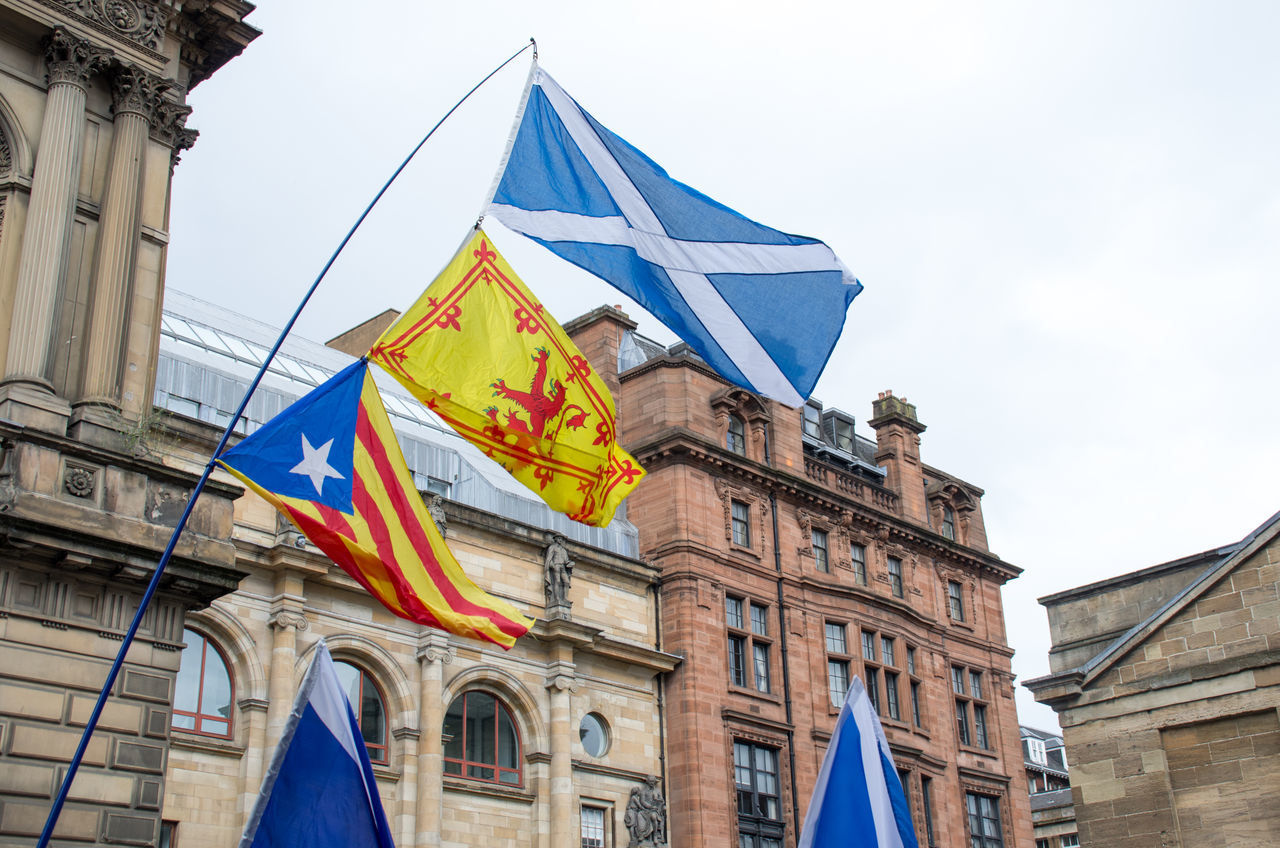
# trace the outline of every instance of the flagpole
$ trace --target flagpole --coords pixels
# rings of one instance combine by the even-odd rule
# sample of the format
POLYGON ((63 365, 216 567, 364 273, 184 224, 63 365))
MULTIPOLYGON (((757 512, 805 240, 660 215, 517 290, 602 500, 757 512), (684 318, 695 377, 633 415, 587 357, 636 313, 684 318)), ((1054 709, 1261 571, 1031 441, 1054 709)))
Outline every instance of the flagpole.
POLYGON ((62 781, 37 844, 37 848, 47 848, 48 844, 90 740, 100 719, 109 693, 114 685, 129 649, 197 500, 213 471, 217 458, 223 451, 269 366, 315 291, 354 234, 392 184, 439 127, 482 85, 531 47, 536 51, 536 41, 531 37, 529 42, 490 72, 459 100, 426 134, 396 169, 361 213, 323 267, 288 321, 251 382, 191 493, 139 604, 134 617, 124 637, 62 781))

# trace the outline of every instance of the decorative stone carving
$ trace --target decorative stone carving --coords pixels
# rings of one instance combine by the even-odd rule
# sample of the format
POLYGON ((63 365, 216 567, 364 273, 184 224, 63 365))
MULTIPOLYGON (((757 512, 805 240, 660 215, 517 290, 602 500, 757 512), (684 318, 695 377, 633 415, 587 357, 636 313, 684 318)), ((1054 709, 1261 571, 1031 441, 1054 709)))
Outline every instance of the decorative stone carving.
POLYGON ((544 578, 547 614, 551 618, 553 610, 560 615, 567 616, 571 607, 568 595, 574 563, 567 550, 564 537, 556 533, 544 552, 544 578))
MULTIPOLYGON (((5 173, 12 169, 13 161, 12 149, 7 135, 1 125, 0 127, 0 174, 5 173)), ((0 214, 2 214, 2 207, 0 207, 0 214)))
POLYGON ((67 492, 76 497, 85 498, 89 497, 93 494, 95 485, 95 475, 90 469, 68 465, 64 475, 64 486, 67 492))
POLYGON ((176 147, 179 134, 185 131, 185 123, 192 111, 192 107, 166 99, 161 99, 156 105, 156 118, 153 122, 151 133, 152 137, 161 142, 176 147))
POLYGON ((416 655, 418 660, 428 665, 437 662, 444 664, 450 664, 456 655, 456 648, 449 644, 448 636, 442 632, 430 631, 420 637, 416 655))
POLYGON ((112 31, 153 50, 158 48, 163 37, 169 14, 168 10, 155 3, 144 0, 56 0, 63 6, 76 12, 87 20, 100 24, 112 31))
POLYGON ((303 613, 284 610, 279 610, 272 613, 268 623, 274 629, 294 628, 299 631, 305 631, 309 629, 309 622, 303 613))
POLYGON ((134 113, 142 116, 149 122, 155 122, 160 116, 161 95, 172 87, 172 82, 155 76, 134 65, 119 68, 112 78, 113 105, 115 114, 134 113))
POLYGON ((629 848, 661 848, 666 846, 666 817, 665 800, 658 786, 658 777, 649 774, 644 787, 632 787, 624 817, 624 823, 630 835, 629 848))
POLYGON ((110 58, 110 52, 94 45, 86 39, 76 37, 69 30, 56 26, 46 43, 47 81, 49 85, 68 83, 82 87, 86 87, 91 77, 106 66, 110 58))
POLYGON ((438 494, 432 494, 428 503, 428 511, 431 518, 439 531, 442 538, 446 537, 447 533, 447 517, 444 510, 443 503, 443 497, 438 494))

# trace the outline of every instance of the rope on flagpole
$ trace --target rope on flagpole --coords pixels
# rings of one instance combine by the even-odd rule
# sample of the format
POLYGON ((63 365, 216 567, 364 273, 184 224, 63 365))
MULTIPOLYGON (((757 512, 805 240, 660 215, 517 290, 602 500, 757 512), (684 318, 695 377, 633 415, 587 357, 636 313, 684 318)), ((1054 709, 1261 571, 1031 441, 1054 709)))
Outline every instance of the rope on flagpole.
POLYGON ((251 382, 193 490, 142 597, 130 626, 126 633, 67 769, 36 847, 47 848, 48 844, 90 740, 98 724, 110 691, 114 685, 129 649, 197 500, 213 471, 217 458, 223 451, 269 366, 319 285, 355 233, 391 185, 440 126, 482 85, 531 47, 536 51, 536 42, 531 37, 529 42, 490 72, 458 101, 427 133, 396 169, 365 208, 329 258, 288 321, 251 382))

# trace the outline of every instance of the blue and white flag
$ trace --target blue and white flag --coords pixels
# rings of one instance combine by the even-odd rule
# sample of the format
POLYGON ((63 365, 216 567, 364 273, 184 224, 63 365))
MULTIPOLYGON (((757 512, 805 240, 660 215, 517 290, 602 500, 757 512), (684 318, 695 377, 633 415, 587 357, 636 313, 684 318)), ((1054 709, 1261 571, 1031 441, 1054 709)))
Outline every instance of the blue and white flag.
POLYGON ((813 238, 790 235, 756 223, 670 177, 660 166, 597 122, 540 69, 535 66, 514 139, 486 213, 621 290, 673 330, 726 379, 793 406, 799 406, 812 391, 841 333, 848 305, 862 288, 827 245, 813 238))
POLYGON ((361 732, 325 645, 321 640, 301 688, 240 843, 240 848, 394 848, 361 732))
POLYGON ((853 845, 883 848, 918 848, 908 806, 883 730, 860 679, 854 677, 837 721, 809 806, 797 848, 842 848, 853 845))

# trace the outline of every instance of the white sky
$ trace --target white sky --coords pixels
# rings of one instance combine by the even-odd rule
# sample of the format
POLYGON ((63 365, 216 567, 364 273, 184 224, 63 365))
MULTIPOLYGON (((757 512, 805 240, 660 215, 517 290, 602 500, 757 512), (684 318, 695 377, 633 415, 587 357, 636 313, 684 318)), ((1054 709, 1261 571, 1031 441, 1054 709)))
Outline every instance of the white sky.
MULTIPOLYGON (((1048 630, 1040 596, 1238 540, 1278 509, 1276 344, 1280 267, 1280 5, 1264 2, 1044 2, 1040 3, 692 2, 477 3, 263 0, 249 20, 265 34, 192 95, 192 125, 204 134, 175 172, 168 284, 280 326, 364 205, 420 137, 481 77, 534 35, 543 65, 584 107, 683 181, 769 226, 826 240, 867 287, 850 308, 845 334, 814 396, 865 421, 877 391, 891 388, 920 407, 924 460, 986 489, 983 507, 993 551, 1026 570, 1003 594, 1019 679, 1047 674, 1048 630)), ((347 248, 298 325, 303 334, 322 341, 389 306, 406 307, 450 257, 485 200, 529 66, 526 53, 481 90, 430 141, 347 248)), ((491 221, 486 227, 524 279, 561 321, 604 303, 622 304, 651 336, 673 338, 614 290, 491 221)), ((1021 722, 1052 729, 1056 717, 1019 689, 1021 722)))

